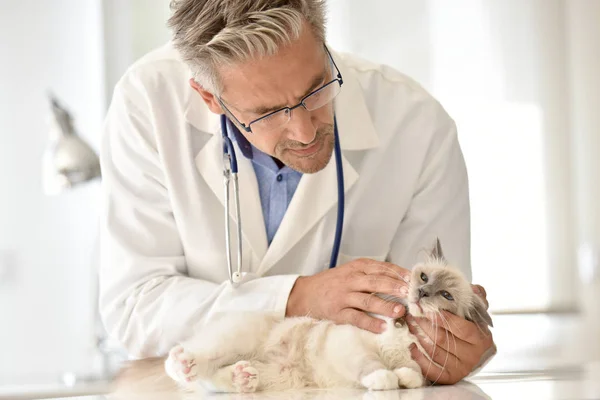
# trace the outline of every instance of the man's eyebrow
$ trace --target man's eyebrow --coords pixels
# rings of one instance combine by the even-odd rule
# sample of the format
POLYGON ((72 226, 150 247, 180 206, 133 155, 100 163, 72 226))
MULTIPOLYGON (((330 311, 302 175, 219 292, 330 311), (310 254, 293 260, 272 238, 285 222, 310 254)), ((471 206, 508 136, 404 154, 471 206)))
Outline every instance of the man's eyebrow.
MULTIPOLYGON (((268 106, 261 106, 248 110, 248 112, 253 113, 259 115, 263 115, 268 113, 274 111, 281 109, 288 105, 284 105, 268 106)), ((327 69, 326 69, 315 77, 312 82, 311 85, 302 97, 303 98, 314 90, 324 81, 327 69)))

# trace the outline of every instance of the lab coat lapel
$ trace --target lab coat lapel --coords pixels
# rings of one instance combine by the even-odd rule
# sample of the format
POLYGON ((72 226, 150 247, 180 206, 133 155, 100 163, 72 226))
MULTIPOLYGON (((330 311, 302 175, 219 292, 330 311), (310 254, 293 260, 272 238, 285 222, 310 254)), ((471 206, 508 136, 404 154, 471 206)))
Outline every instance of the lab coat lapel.
MULTIPOLYGON (((328 211, 337 206, 338 197, 337 186, 337 178, 335 156, 332 154, 332 159, 323 170, 315 174, 304 174, 301 179, 288 208, 266 254, 256 273, 262 275, 272 267, 316 225, 325 215, 328 211)), ((344 171, 344 178, 345 192, 347 193, 357 180, 358 174, 346 159, 342 156, 342 163, 344 171)))
MULTIPOLYGON (((239 171, 238 175, 240 198, 240 210, 242 222, 242 233, 244 238, 250 245, 258 260, 262 260, 267 250, 267 239, 256 176, 251 162, 241 155, 241 150, 236 148, 239 171)), ((225 208, 222 141, 220 134, 214 134, 198 154, 195 160, 198 171, 225 208)), ((237 225, 233 182, 230 182, 230 216, 237 225)), ((232 223, 231 228, 234 236, 236 227, 232 223)))

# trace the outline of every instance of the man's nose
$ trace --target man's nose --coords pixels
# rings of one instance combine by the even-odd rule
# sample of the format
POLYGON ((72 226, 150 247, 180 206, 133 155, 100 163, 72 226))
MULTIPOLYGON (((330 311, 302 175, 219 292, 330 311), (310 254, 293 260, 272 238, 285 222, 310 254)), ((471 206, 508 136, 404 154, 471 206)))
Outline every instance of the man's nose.
POLYGON ((310 144, 315 138, 317 129, 313 123, 311 113, 302 107, 299 107, 293 110, 291 118, 288 128, 290 133, 289 138, 304 144, 310 144))

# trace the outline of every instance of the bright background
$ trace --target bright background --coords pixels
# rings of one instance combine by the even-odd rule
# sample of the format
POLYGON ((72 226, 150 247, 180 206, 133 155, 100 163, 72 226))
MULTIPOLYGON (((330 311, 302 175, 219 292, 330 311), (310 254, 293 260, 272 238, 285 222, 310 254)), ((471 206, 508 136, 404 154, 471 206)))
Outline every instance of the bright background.
MULTIPOLYGON (((558 313, 588 331, 596 333, 599 299, 590 294, 600 283, 600 138, 600 1, 572 0, 330 0, 328 41, 336 50, 347 51, 394 67, 412 77, 439 99, 456 121, 468 168, 471 186, 474 281, 486 287, 494 313, 516 315, 498 341, 518 341, 520 328, 553 330, 547 318, 558 313), (517 315, 538 313, 523 321, 517 315)), ((48 90, 56 94, 73 113, 79 133, 97 150, 101 125, 115 83, 133 61, 170 38, 164 23, 169 13, 168 0, 0 0, 0 100, 0 291, 0 383, 22 379, 53 379, 70 370, 84 375, 99 368, 94 343, 94 277, 99 185, 97 181, 58 197, 46 197, 42 191, 41 158, 47 142, 48 90)))

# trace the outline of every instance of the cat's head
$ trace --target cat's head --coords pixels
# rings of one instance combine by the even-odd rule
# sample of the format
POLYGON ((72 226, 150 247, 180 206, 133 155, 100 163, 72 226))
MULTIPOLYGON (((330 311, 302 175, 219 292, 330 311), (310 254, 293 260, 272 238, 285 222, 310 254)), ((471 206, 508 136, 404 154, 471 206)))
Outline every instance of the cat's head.
POLYGON ((491 318, 482 299, 474 293, 470 284, 459 270, 449 265, 444 256, 440 242, 437 239, 425 262, 413 266, 407 299, 409 313, 418 316, 434 313, 445 310, 479 324, 493 326, 491 318))

